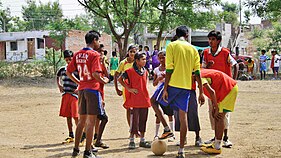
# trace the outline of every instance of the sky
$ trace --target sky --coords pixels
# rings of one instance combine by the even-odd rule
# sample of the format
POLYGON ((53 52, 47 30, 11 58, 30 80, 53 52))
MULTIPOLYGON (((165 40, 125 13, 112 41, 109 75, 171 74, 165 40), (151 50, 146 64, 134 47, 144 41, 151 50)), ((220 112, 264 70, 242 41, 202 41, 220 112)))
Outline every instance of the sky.
MULTIPOLYGON (((59 2, 62 8, 64 17, 73 18, 75 17, 75 15, 85 14, 85 10, 83 8, 79 3, 77 0, 59 0, 59 2)), ((23 5, 26 5, 26 0, 0 0, 3 4, 4 7, 9 7, 11 11, 12 16, 21 16, 21 9, 23 5)), ((250 23, 253 24, 259 24, 261 21, 261 19, 257 17, 251 17, 250 23)), ((226 2, 239 4, 239 0, 222 0, 222 2, 226 2)), ((53 2, 57 0, 40 0, 41 2, 46 3, 50 1, 53 2)), ((242 14, 242 22, 244 18, 242 14)), ((242 12, 243 14, 243 6, 242 8, 242 12)), ((38 2, 39 2, 39 0, 35 0, 38 2)), ((244 1, 246 0, 242 0, 242 2, 244 1)))

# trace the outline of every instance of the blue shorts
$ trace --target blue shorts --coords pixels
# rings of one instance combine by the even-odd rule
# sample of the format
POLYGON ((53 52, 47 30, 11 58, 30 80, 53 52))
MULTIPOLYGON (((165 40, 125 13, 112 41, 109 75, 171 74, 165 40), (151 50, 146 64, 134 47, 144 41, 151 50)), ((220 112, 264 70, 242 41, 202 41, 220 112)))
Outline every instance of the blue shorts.
POLYGON ((261 63, 260 67, 260 71, 267 71, 266 64, 267 63, 262 62, 264 63, 261 63))
POLYGON ((168 106, 169 105, 172 109, 177 110, 179 109, 184 111, 187 112, 188 110, 189 99, 191 90, 190 90, 168 86, 167 90, 168 92, 168 102, 165 102, 162 97, 163 95, 163 90, 161 91, 156 100, 158 103, 164 106, 168 106))
POLYGON ((279 67, 274 67, 273 70, 273 72, 277 72, 278 74, 279 67))

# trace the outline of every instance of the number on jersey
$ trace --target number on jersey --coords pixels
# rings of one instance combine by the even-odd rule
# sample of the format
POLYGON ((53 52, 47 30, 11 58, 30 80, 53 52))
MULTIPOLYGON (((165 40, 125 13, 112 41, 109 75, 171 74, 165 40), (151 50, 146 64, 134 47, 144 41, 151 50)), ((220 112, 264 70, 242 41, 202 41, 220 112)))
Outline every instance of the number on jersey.
POLYGON ((91 74, 88 69, 87 65, 85 64, 80 65, 82 64, 78 64, 77 66, 79 74, 80 80, 83 81, 84 81, 86 77, 86 80, 91 80, 92 79, 91 74))

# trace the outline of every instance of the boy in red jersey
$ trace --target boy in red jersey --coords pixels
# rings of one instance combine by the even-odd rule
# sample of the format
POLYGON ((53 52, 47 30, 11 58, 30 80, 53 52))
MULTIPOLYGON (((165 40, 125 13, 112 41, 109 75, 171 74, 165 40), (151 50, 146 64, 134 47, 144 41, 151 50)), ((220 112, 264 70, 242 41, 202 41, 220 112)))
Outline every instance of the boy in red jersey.
POLYGON ((75 157, 79 155, 79 142, 81 138, 83 129, 84 129, 86 123, 86 144, 84 153, 84 157, 95 157, 91 150, 91 147, 93 135, 93 131, 96 120, 98 114, 102 114, 101 108, 102 100, 100 92, 98 91, 100 87, 100 83, 105 84, 109 81, 107 77, 101 77, 100 72, 102 72, 100 60, 100 54, 96 51, 99 47, 99 40, 100 34, 96 31, 91 30, 85 35, 85 39, 87 46, 81 50, 75 53, 73 59, 69 65, 68 65, 66 74, 78 85, 78 93, 79 113, 80 115, 75 135, 75 145, 73 151, 72 156, 75 157), (80 80, 70 74, 76 70, 78 70, 80 80))
POLYGON ((135 149, 134 135, 137 135, 139 131, 140 133, 140 141, 139 145, 140 147, 149 148, 151 147, 150 143, 146 141, 145 140, 144 136, 145 136, 147 117, 148 117, 148 108, 151 106, 150 101, 149 95, 147 87, 148 76, 148 72, 144 67, 146 63, 146 54, 144 53, 136 53, 134 58, 135 60, 133 67, 125 71, 122 75, 118 80, 123 87, 125 87, 125 92, 126 100, 124 104, 125 109, 126 108, 132 108, 131 113, 132 111, 132 118, 130 126, 130 138, 129 149, 135 149))
POLYGON ((205 146, 201 148, 204 152, 212 154, 220 154, 221 152, 221 142, 224 130, 225 123, 224 122, 224 118, 227 112, 233 112, 238 92, 238 87, 236 81, 224 73, 220 71, 212 69, 201 69, 201 74, 204 93, 208 98, 210 98, 213 104, 212 114, 215 119, 215 140, 212 144, 206 145, 205 146))
MULTIPOLYGON (((218 31, 214 31, 213 29, 208 35, 210 48, 205 49, 204 52, 203 59, 203 63, 202 68, 213 69, 218 70, 225 73, 234 79, 236 79, 238 74, 238 65, 235 59, 231 56, 230 51, 226 48, 219 47, 222 39, 222 34, 218 31), (232 66, 234 69, 234 74, 232 77, 232 66)), ((231 147, 232 145, 228 138, 228 132, 230 120, 230 113, 227 113, 225 119, 225 126, 223 143, 223 147, 231 147)), ((214 119, 211 114, 212 110, 212 102, 211 104, 209 99, 209 115, 212 129, 214 130, 214 119)), ((214 138, 210 139, 204 143, 209 144, 214 141, 214 138)))

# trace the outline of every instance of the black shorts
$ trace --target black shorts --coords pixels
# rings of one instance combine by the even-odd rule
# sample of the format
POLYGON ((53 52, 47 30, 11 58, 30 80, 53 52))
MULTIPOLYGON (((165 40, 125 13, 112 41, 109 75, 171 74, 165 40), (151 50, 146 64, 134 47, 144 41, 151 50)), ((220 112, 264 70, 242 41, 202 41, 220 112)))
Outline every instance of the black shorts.
POLYGON ((104 112, 101 116, 100 114, 98 115, 97 116, 98 119, 101 120, 108 120, 108 116, 106 114, 104 110, 104 112))

